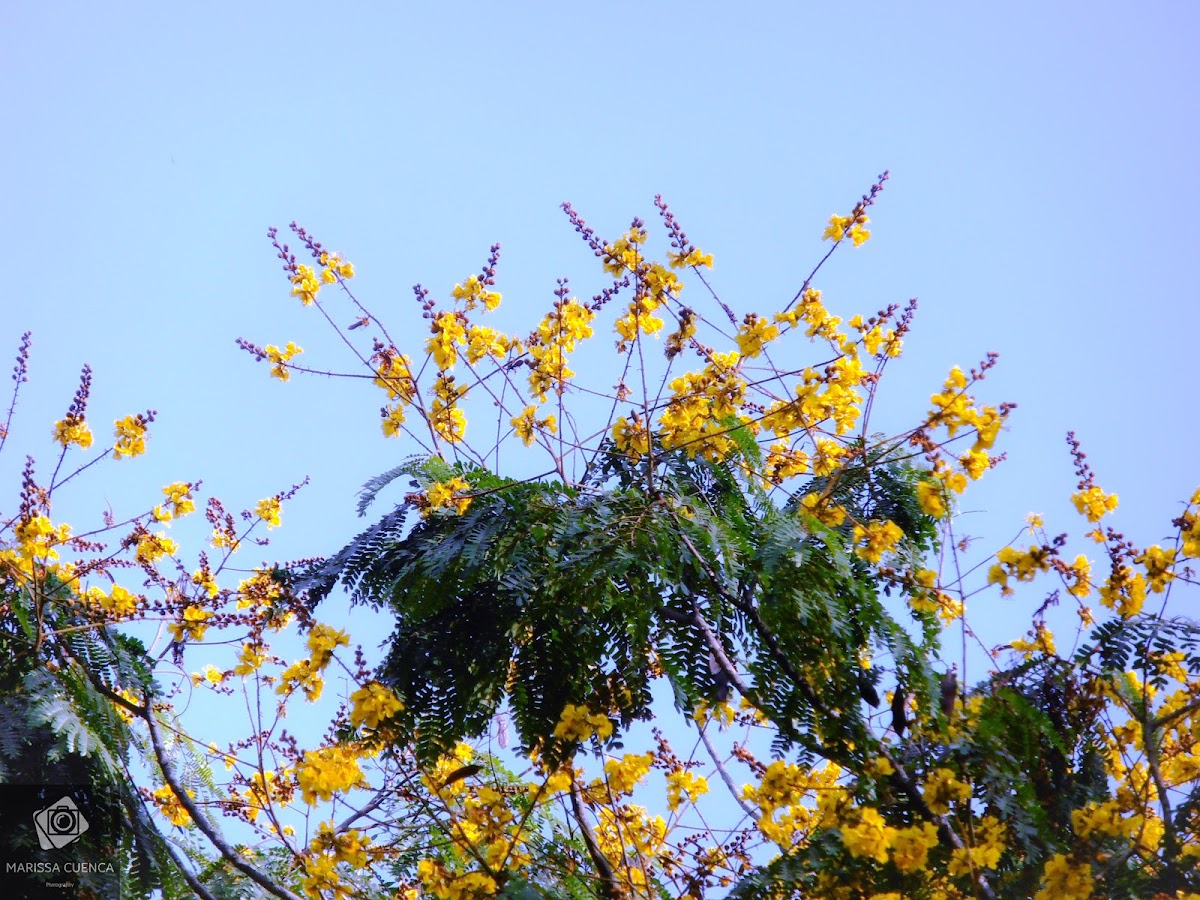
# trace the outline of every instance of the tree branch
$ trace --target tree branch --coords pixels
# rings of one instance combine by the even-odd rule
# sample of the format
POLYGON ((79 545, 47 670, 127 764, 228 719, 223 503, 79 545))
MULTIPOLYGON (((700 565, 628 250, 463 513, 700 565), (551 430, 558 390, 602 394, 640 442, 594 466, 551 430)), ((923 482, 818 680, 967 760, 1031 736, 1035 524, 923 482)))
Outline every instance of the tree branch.
POLYGON ((608 861, 604 856, 597 843, 594 835, 584 816, 578 784, 572 780, 570 792, 573 813, 580 828, 584 844, 599 874, 601 882, 603 895, 610 900, 618 900, 620 893, 617 887, 615 875, 608 861))
POLYGON ((208 820, 176 779, 167 758, 153 713, 153 704, 148 696, 146 709, 143 719, 147 724, 153 750, 165 781, 198 828, 229 863, 269 893, 283 900, 302 900, 299 896, 279 885, 250 863, 229 844, 225 840, 208 820))

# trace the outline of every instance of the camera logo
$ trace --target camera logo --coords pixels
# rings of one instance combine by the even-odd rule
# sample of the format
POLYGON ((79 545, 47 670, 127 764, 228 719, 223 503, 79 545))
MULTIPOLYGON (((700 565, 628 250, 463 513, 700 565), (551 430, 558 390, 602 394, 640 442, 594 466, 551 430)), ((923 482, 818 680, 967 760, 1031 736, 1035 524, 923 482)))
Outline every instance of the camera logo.
POLYGON ((88 830, 89 824, 70 796, 66 796, 55 803, 35 813, 33 818, 37 830, 39 843, 41 850, 60 849, 72 843, 88 830))

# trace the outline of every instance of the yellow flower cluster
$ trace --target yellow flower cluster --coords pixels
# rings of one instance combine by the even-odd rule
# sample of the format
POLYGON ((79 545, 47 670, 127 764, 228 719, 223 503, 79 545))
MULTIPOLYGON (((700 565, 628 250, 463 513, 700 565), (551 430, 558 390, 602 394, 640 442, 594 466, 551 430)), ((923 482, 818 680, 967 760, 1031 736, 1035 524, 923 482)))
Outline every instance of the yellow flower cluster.
MULTIPOLYGON (((724 422, 735 417, 742 425, 751 423, 738 409, 744 400, 746 385, 740 374, 740 356, 737 351, 726 353, 712 353, 706 366, 698 372, 690 372, 671 381, 670 385, 673 395, 660 416, 660 439, 665 450, 681 448, 690 456, 700 455, 711 460, 726 458, 735 445, 728 436, 729 426, 724 422)), ((648 445, 648 437, 643 438, 636 427, 641 421, 635 416, 635 429, 630 437, 618 439, 618 427, 627 431, 629 427, 621 417, 615 425, 613 433, 618 445, 636 459, 642 444, 648 445)))
POLYGON ((1032 634, 1033 640, 1017 639, 1011 643, 1012 649, 1025 654, 1026 658, 1030 658, 1034 653, 1040 653, 1049 656, 1057 655, 1053 634, 1043 623, 1039 622, 1035 627, 1032 634))
POLYGON ((83 593, 83 599, 90 605, 100 610, 113 619, 128 618, 136 613, 140 597, 131 593, 122 586, 114 584, 107 594, 100 588, 96 586, 90 586, 83 593))
POLYGON ((494 895, 498 889, 497 883, 491 875, 475 871, 455 875, 443 864, 429 859, 421 859, 418 864, 418 875, 425 890, 439 900, 477 900, 494 895))
POLYGON ((281 673, 281 683, 276 689, 277 694, 288 695, 298 687, 302 689, 308 701, 314 702, 320 698, 324 684, 322 673, 332 659, 333 653, 338 646, 346 646, 349 642, 349 636, 345 632, 317 622, 312 628, 306 641, 311 657, 296 661, 281 673))
POLYGON ((854 524, 853 536, 856 546, 855 553, 870 563, 879 563, 885 553, 893 551, 903 537, 903 531, 891 520, 881 522, 873 520, 864 525, 854 524))
POLYGON ((337 253, 322 253, 319 258, 320 264, 325 267, 319 276, 313 267, 305 264, 296 265, 289 279, 293 284, 292 295, 298 297, 305 306, 310 305, 316 300, 317 295, 323 284, 335 283, 339 278, 348 279, 355 275, 352 263, 343 260, 337 253))
POLYGON ((576 374, 567 365, 567 355, 575 350, 578 343, 593 336, 592 322, 595 314, 592 310, 572 297, 558 302, 539 324, 536 334, 530 337, 528 351, 533 361, 529 377, 530 389, 539 402, 544 402, 550 389, 562 394, 568 380, 576 374))
POLYGON ((176 642, 181 642, 186 638, 198 641, 203 640, 207 627, 207 621, 213 617, 212 612, 194 604, 190 604, 184 608, 180 621, 171 624, 170 630, 176 642))
POLYGON ((157 521, 167 521, 187 515, 195 510, 195 504, 191 494, 191 485, 183 482, 177 482, 163 488, 162 490, 167 499, 166 504, 154 507, 152 514, 157 521))
POLYGON ((694 803, 701 796, 708 793, 709 789, 707 779, 688 770, 682 769, 671 772, 667 775, 668 807, 673 813, 684 803, 684 798, 694 803))
POLYGON ((971 789, 969 785, 957 779, 955 773, 947 768, 937 768, 928 775, 924 783, 923 795, 927 806, 937 815, 946 815, 950 810, 950 804, 955 801, 965 801, 971 797, 971 789))
POLYGON ((447 481, 435 483, 429 486, 422 497, 418 496, 417 501, 422 517, 426 517, 434 511, 445 508, 451 508, 455 514, 461 515, 471 506, 472 498, 462 492, 470 490, 470 484, 457 475, 447 481))
POLYGON ((838 243, 848 236, 852 241, 854 246, 860 246, 870 238, 870 232, 863 227, 869 222, 869 218, 863 213, 856 216, 850 217, 835 215, 831 216, 827 227, 823 233, 822 238, 838 243))
POLYGON ((432 322, 430 328, 432 335, 426 342, 426 349, 432 356, 439 371, 446 371, 454 366, 458 357, 458 347, 467 345, 467 335, 465 325, 465 316, 462 312, 446 311, 438 315, 432 322))
POLYGON ((281 525, 281 503, 279 497, 272 497, 260 500, 256 505, 255 512, 259 519, 265 522, 269 529, 281 525))
POLYGON ((650 752, 643 754, 627 754, 622 757, 607 760, 604 765, 605 780, 595 782, 592 787, 598 792, 605 787, 615 795, 631 794, 633 790, 649 773, 654 757, 650 752))
POLYGON ((748 359, 760 356, 767 344, 776 339, 781 334, 778 326, 754 313, 747 313, 735 337, 741 357, 748 359))
POLYGON ((282 350, 275 345, 268 345, 263 348, 268 359, 272 364, 270 372, 271 376, 285 382, 290 379, 290 371, 287 362, 296 355, 304 351, 290 340, 282 350))
POLYGON ((486 284, 476 275, 471 275, 465 283, 456 284, 452 291, 452 295, 455 299, 463 302, 467 311, 475 308, 477 304, 482 303, 487 311, 494 311, 500 304, 502 298, 500 293, 488 290, 486 284))
POLYGON ((932 408, 929 421, 931 425, 943 425, 952 438, 963 427, 975 428, 976 438, 971 450, 977 452, 993 447, 1003 421, 1000 411, 990 406, 978 407, 967 390, 967 377, 958 366, 952 368, 941 392, 931 396, 932 408))
POLYGON ((554 736, 565 741, 584 741, 595 735, 604 741, 613 734, 613 723, 607 715, 598 712, 592 713, 588 707, 571 704, 567 704, 554 731, 554 736))
POLYGON ((319 825, 317 834, 310 843, 308 851, 301 859, 303 868, 302 885, 306 894, 315 900, 322 900, 329 897, 342 898, 352 896, 355 892, 353 887, 338 873, 338 863, 344 863, 352 870, 364 869, 372 859, 380 858, 380 854, 372 845, 371 838, 352 828, 337 833, 332 822, 323 822, 319 825))
POLYGON ((26 566, 17 566, 27 570, 27 565, 33 561, 47 561, 59 559, 55 546, 65 544, 70 539, 70 526, 64 523, 55 526, 46 515, 34 515, 19 521, 15 528, 17 547, 15 554, 11 551, 5 551, 26 561, 26 566))
POLYGON ((1073 494, 1071 499, 1078 512, 1086 517, 1089 522, 1096 523, 1106 514, 1116 509, 1118 505, 1118 496, 1114 494, 1105 494, 1101 488, 1095 485, 1091 485, 1085 489, 1073 494))
POLYGON ((359 754, 353 746, 337 745, 306 752, 303 761, 297 766, 296 777, 304 802, 310 805, 330 800, 334 793, 340 793, 368 785, 358 762, 359 754))
POLYGON ((980 869, 996 869, 1005 849, 1008 830, 1002 821, 992 816, 985 815, 973 829, 973 846, 953 849, 948 867, 949 875, 960 876, 968 875, 980 869))
POLYGON ((705 254, 698 248, 692 247, 688 253, 668 252, 668 264, 675 270, 702 266, 711 269, 713 265, 713 254, 705 254))
POLYGON ((1094 884, 1090 863, 1084 862, 1073 862, 1067 855, 1060 853, 1054 855, 1046 864, 1043 871, 1042 887, 1034 894, 1034 900, 1087 900, 1092 896, 1094 884))
MULTIPOLYGON (((168 821, 173 825, 182 827, 191 823, 191 817, 169 785, 164 785, 152 793, 153 800, 156 806, 168 821)), ((190 798, 194 798, 195 792, 188 789, 187 793, 190 798)))
POLYGON ((116 442, 114 446, 114 458, 133 457, 145 453, 146 447, 146 424, 142 417, 130 415, 114 422, 116 442))
POLYGON ((372 681, 350 694, 351 709, 350 716, 351 724, 356 727, 365 726, 371 729, 377 729, 380 723, 403 709, 403 705, 391 690, 378 682, 372 681))
POLYGON ((1167 585, 1176 577, 1173 571, 1176 551, 1172 549, 1165 549, 1157 545, 1152 545, 1134 560, 1143 565, 1146 571, 1146 580, 1152 592, 1161 593, 1165 590, 1167 585))
POLYGON ((1005 596, 1012 594, 1013 590, 1009 585, 1009 579, 1014 576, 1018 582, 1031 582, 1038 572, 1047 571, 1051 565, 1051 555, 1049 551, 1037 545, 1030 545, 1026 551, 1020 551, 1013 547, 1002 548, 997 554, 997 563, 990 567, 988 577, 988 584, 999 584, 1005 596))
POLYGON ((67 415, 64 419, 54 423, 53 438, 65 448, 72 443, 83 449, 87 449, 93 442, 93 437, 89 427, 81 415, 67 415))
POLYGON ((530 405, 525 408, 521 414, 511 419, 511 423, 516 433, 521 439, 525 446, 530 446, 535 438, 535 429, 540 429, 552 434, 557 433, 557 421, 555 416, 551 414, 539 420, 535 419, 537 407, 530 405))
POLYGON ((1200 489, 1197 489, 1190 499, 1189 507, 1179 520, 1182 544, 1181 552, 1184 557, 1200 558, 1200 489))
POLYGON ((764 836, 786 850, 803 842, 822 824, 834 821, 847 796, 845 790, 836 784, 843 770, 834 763, 826 763, 821 769, 811 770, 777 759, 767 767, 757 785, 743 785, 742 797, 757 806, 760 812, 757 825, 764 836))

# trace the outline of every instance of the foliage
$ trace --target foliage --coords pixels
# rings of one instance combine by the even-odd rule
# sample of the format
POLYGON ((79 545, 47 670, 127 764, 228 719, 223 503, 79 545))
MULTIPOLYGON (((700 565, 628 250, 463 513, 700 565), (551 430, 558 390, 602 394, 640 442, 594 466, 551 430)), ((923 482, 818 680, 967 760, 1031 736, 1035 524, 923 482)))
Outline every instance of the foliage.
MULTIPOLYGON (((655 201, 671 249, 657 262, 642 220, 605 242, 568 204, 563 209, 607 276, 589 302, 559 280, 551 310, 524 336, 483 324, 503 299, 495 288, 500 246, 441 303, 418 285, 416 303, 429 338, 406 353, 350 289, 355 267, 293 223, 305 261, 269 232, 296 299, 332 321, 328 292, 347 297, 355 320, 339 333, 383 398, 381 432, 411 445, 401 463, 363 485, 360 516, 402 481, 401 499, 332 557, 233 573, 233 555, 279 525, 295 484, 237 514, 207 500, 208 545, 190 565, 166 528, 195 510, 198 483, 174 482, 139 514, 78 536, 51 518, 53 497, 102 458, 143 454, 153 411, 114 421, 113 445, 60 479, 66 455, 91 448, 90 370, 53 434, 59 460, 45 483, 26 465, 18 511, 4 524, 0 683, 0 778, 41 759, 120 797, 126 828, 119 854, 133 895, 505 898, 733 897, 737 898, 1200 897, 1200 625, 1170 605, 1200 554, 1200 490, 1175 522, 1174 545, 1141 547, 1101 522, 1117 508, 1069 437, 1079 481, 1072 499, 1108 566, 1107 578, 1033 517, 1029 544, 999 548, 979 585, 959 573, 958 495, 1003 458, 993 451, 1013 405, 979 403, 974 394, 997 359, 950 372, 921 421, 895 435, 871 430, 878 385, 912 325, 916 303, 842 321, 812 284, 835 249, 861 246, 885 176, 823 234, 832 247, 790 300, 773 314, 734 314, 709 281, 713 258, 691 243, 665 202, 655 201), (1008 595, 1038 579, 1052 584, 1026 635, 950 664, 947 635, 976 636, 967 614, 982 595, 1008 595), (377 665, 330 620, 339 589, 392 624, 377 665), (247 716, 240 736, 219 746, 193 729, 190 695, 247 716), (569 366, 610 312, 618 367, 586 381, 569 366), (284 718, 300 703, 329 712, 325 734, 288 732, 284 718), (1061 655, 1053 632, 1064 597, 1074 604, 1077 649, 1061 655), (711 314, 681 301, 685 277, 709 292, 711 314), (170 640, 150 640, 146 624, 164 624, 170 640)), ((277 378, 327 370, 300 365, 301 347, 238 342, 277 378)), ((19 389, 29 341, 18 356, 19 389)))

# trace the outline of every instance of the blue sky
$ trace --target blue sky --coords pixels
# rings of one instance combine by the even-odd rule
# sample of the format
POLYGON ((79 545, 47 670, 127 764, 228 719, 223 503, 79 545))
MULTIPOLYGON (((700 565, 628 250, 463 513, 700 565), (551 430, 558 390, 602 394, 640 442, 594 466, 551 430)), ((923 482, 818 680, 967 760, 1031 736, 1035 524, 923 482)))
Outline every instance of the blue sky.
MULTIPOLYGON (((712 283, 737 311, 781 309, 824 249, 819 235, 829 214, 846 211, 885 167, 893 176, 872 214, 874 237, 863 249, 838 254, 819 282, 830 308, 845 316, 920 297, 916 328, 882 389, 880 427, 914 422, 953 364, 966 368, 994 349, 1002 361, 979 395, 1020 404, 998 445, 1010 458, 968 494, 962 526, 995 547, 1017 532, 1027 511, 1045 511, 1050 530, 1083 531, 1067 500, 1075 484, 1063 434, 1075 428, 1104 486, 1122 497, 1115 524, 1140 543, 1159 541, 1197 483, 1194 377, 1200 317, 1195 280, 1196 135, 1197 13, 1193 3, 829 4, 577 4, 115 4, 15 2, 7 7, 0 84, 6 116, 0 242, 7 259, 0 344, 16 349, 22 330, 34 331, 33 369, 1 467, 12 508, 23 452, 51 463, 50 426, 66 409, 83 361, 96 371, 91 418, 101 423, 150 406, 160 411, 146 459, 99 467, 62 508, 71 522, 96 521, 106 500, 131 513, 169 481, 198 478, 236 509, 312 475, 264 557, 291 558, 332 552, 361 527, 352 502, 358 486, 410 450, 379 436, 376 392, 315 378, 278 384, 234 346, 234 338, 303 345, 307 364, 349 367, 332 333, 291 297, 264 233, 295 218, 356 263, 358 295, 413 347, 424 336, 409 287, 419 280, 442 299, 502 241, 503 326, 522 332, 548 307, 559 275, 588 297, 601 282, 595 262, 556 206, 567 199, 605 236, 617 236, 633 215, 654 218, 653 195, 663 193, 694 241, 717 257, 712 283)), ((1040 593, 979 611, 1007 628, 1023 627, 1040 593)))

